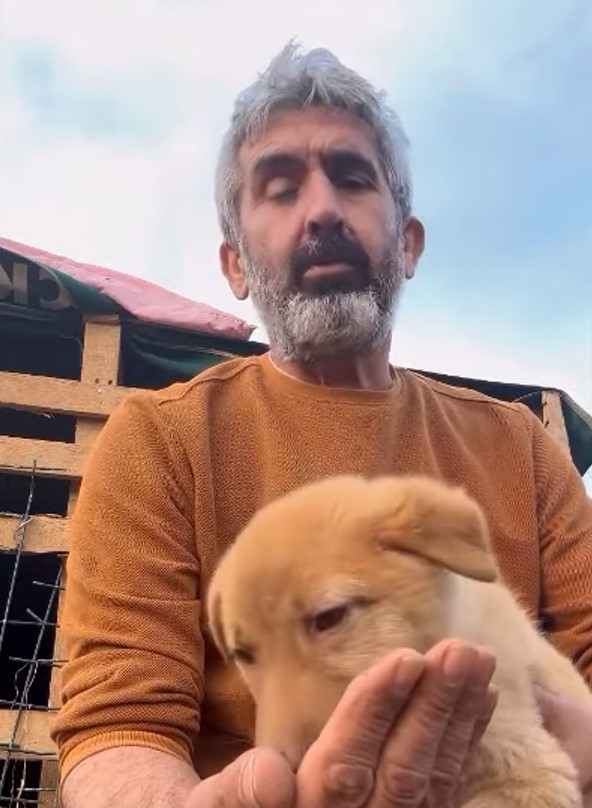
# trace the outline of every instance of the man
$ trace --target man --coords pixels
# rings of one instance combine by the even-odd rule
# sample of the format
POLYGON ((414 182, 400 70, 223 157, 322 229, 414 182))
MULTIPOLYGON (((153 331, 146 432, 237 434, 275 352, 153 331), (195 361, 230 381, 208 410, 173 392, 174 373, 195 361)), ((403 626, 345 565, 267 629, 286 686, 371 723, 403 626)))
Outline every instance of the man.
POLYGON ((373 808, 450 803, 464 759, 486 725, 496 700, 489 686, 495 661, 485 652, 450 640, 422 656, 403 649, 355 681, 295 777, 271 750, 251 752, 253 705, 236 672, 222 663, 207 635, 201 603, 217 559, 258 507, 295 486, 339 471, 371 474, 421 471, 463 484, 485 507, 502 571, 534 618, 545 618, 551 639, 592 678, 592 510, 575 467, 528 409, 437 384, 389 363, 394 315, 404 284, 412 278, 424 245, 423 226, 413 214, 406 139, 398 119, 368 83, 324 50, 303 55, 290 44, 239 98, 219 160, 216 197, 222 230, 221 268, 236 298, 251 296, 268 331, 271 351, 262 357, 232 360, 167 390, 134 394, 111 416, 91 455, 73 522, 62 627, 70 660, 62 672, 64 704, 52 727, 59 747, 65 808, 102 808, 114 802, 121 808, 244 806, 279 808, 295 803, 300 808, 347 806, 373 808))

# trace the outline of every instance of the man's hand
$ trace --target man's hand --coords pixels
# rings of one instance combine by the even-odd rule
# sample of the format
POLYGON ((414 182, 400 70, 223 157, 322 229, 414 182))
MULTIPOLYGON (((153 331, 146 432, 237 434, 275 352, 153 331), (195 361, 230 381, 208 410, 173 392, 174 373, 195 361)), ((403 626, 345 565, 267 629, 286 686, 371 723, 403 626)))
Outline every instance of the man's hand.
POLYGON ((535 686, 535 692, 545 727, 553 735, 557 738, 573 761, 579 774, 580 784, 585 795, 589 795, 590 804, 592 804, 592 754, 590 750, 592 741, 592 709, 587 708, 576 702, 535 686))
POLYGON ((417 808, 432 804, 441 808, 453 805, 459 776, 474 745, 484 732, 496 704, 496 695, 489 685, 496 661, 489 653, 454 640, 439 643, 424 656, 406 649, 394 652, 353 681, 318 739, 305 756, 295 776, 279 755, 269 749, 257 749, 243 755, 219 774, 200 783, 192 792, 184 808, 288 808, 417 808))
POLYGON ((182 808, 291 808, 295 800, 296 783, 294 775, 285 759, 273 750, 258 748, 245 753, 218 774, 207 778, 194 788, 182 808))
POLYGON ((496 695, 489 687, 495 664, 491 654, 457 641, 445 641, 423 656, 408 650, 392 654, 353 682, 321 735, 304 759, 298 774, 299 805, 304 808, 409 808, 432 803, 440 808, 453 805, 457 783, 468 755, 488 724, 496 702, 496 695))

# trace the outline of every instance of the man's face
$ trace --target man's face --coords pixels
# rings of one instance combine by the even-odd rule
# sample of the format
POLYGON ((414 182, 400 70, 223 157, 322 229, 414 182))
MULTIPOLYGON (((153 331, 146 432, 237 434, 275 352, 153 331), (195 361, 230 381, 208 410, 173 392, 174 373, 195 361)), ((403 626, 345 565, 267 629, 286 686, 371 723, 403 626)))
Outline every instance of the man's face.
POLYGON ((325 355, 356 353, 388 338, 402 281, 413 270, 405 265, 403 224, 384 177, 372 131, 363 122, 343 112, 320 108, 274 112, 265 131, 252 142, 244 144, 238 156, 243 180, 239 208, 242 237, 237 264, 241 297, 250 292, 274 349, 286 359, 306 360, 325 355))

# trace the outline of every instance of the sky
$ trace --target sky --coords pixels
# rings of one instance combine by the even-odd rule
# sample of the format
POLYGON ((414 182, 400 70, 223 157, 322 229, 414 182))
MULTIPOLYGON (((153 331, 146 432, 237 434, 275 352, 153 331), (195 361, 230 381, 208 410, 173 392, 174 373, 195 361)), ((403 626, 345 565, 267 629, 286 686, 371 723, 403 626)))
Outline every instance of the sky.
POLYGON ((99 4, 73 0, 0 0, 0 236, 136 275, 238 315, 257 326, 254 339, 267 339, 252 306, 233 299, 218 269, 219 230, 213 202, 213 171, 220 139, 228 123, 235 96, 292 36, 307 48, 324 46, 387 92, 410 138, 416 214, 426 226, 426 248, 415 278, 406 289, 397 319, 392 357, 396 364, 459 375, 560 387, 592 413, 592 4, 587 0, 373 0, 346 4, 341 0, 299 0, 291 4, 257 0, 102 0, 99 4))

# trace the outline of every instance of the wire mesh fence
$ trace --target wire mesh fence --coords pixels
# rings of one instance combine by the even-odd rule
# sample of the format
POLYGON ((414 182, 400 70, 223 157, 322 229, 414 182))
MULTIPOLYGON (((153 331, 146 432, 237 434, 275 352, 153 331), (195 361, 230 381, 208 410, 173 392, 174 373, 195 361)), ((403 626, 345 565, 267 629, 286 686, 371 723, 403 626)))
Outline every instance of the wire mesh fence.
POLYGON ((13 547, 0 549, 0 707, 2 718, 2 732, 0 736, 0 807, 5 808, 19 808, 23 806, 58 806, 56 783, 43 775, 46 762, 56 759, 53 752, 40 749, 38 741, 29 731, 30 717, 53 711, 48 705, 52 670, 63 662, 52 657, 57 623, 58 601, 61 583, 63 553, 29 553, 26 549, 27 528, 31 521, 35 496, 36 476, 34 466, 29 479, 26 507, 16 524, 13 535, 13 547))

